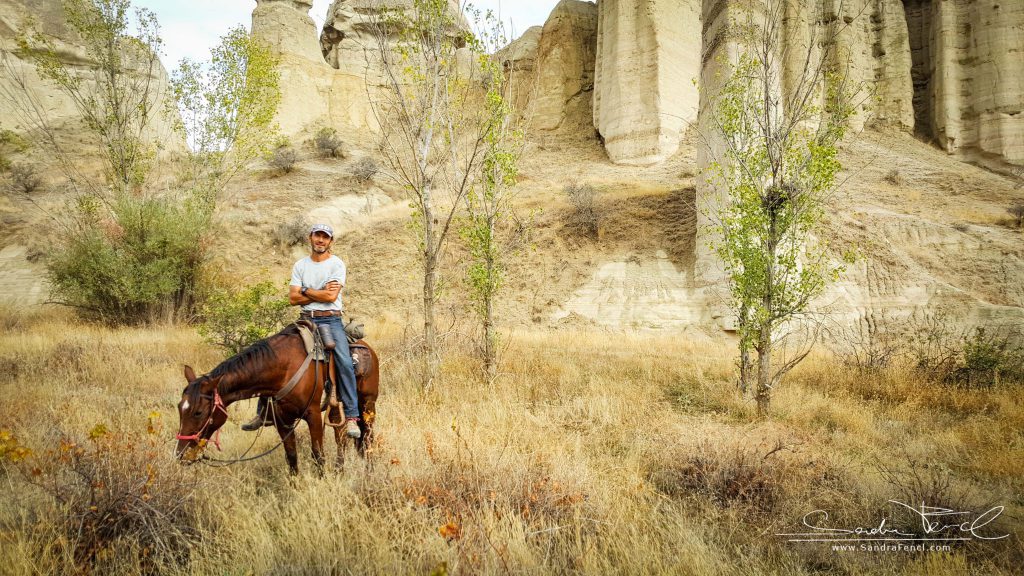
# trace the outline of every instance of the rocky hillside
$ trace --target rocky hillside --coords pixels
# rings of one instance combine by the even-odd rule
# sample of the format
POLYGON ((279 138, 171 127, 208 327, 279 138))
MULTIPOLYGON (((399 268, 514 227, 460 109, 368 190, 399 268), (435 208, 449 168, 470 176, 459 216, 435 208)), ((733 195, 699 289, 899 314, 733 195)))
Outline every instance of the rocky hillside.
MULTIPOLYGON (((515 97, 531 115, 531 140, 520 176, 518 211, 534 218, 530 247, 512 260, 503 323, 546 328, 582 324, 632 329, 671 329, 714 334, 729 323, 722 315, 722 286, 707 284, 699 274, 700 240, 694 208, 700 194, 701 147, 693 125, 700 113, 700 96, 692 79, 707 78, 741 15, 732 2, 560 1, 543 27, 532 28, 501 52, 506 68, 521 74, 515 97), (571 183, 594 185, 601 219, 597 238, 579 234, 565 224, 569 208, 561 189, 571 183)), ((874 87, 876 97, 865 100, 843 152, 844 185, 832 204, 827 239, 835 246, 854 246, 862 256, 818 304, 841 324, 900 322, 940 310, 973 324, 1024 321, 1024 232, 1012 227, 1006 208, 1024 199, 1022 102, 1024 90, 1006 59, 1022 53, 1024 8, 1012 3, 988 3, 855 0, 819 23, 796 11, 788 21, 792 43, 810 37, 810 26, 844 26, 838 38, 853 75, 874 87)), ((283 277, 301 249, 276 241, 287 223, 327 220, 341 230, 338 249, 353 270, 349 296, 352 306, 367 318, 416 314, 417 280, 413 241, 406 227, 407 207, 399 192, 380 176, 364 184, 350 176, 357 161, 374 153, 374 127, 366 93, 374 78, 365 2, 336 0, 317 41, 307 2, 262 0, 253 13, 253 29, 282 54, 285 95, 278 120, 305 154, 294 173, 280 176, 259 167, 241 179, 220 220, 229 234, 218 252, 226 271, 248 278, 283 277), (307 137, 320 126, 335 126, 346 139, 347 160, 317 159, 307 137)), ((43 217, 23 200, 4 198, 3 217, 20 231, 0 238, 0 285, 6 301, 37 302, 46 297, 39 272, 37 241, 27 231, 43 217)), ((451 301, 451 315, 461 315, 463 302, 451 301)), ((451 265, 458 271, 460 254, 454 250, 451 265)))

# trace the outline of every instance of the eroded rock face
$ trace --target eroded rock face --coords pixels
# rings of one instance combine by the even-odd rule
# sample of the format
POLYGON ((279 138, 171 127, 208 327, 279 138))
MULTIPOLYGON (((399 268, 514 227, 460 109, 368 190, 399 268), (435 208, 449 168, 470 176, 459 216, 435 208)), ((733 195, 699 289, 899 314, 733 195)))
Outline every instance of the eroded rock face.
MULTIPOLYGON (((319 35, 319 50, 327 64, 331 87, 326 92, 329 125, 364 133, 375 132, 378 127, 370 102, 375 92, 386 85, 377 45, 374 22, 376 11, 382 8, 390 10, 412 10, 415 0, 335 0, 328 9, 323 29, 319 35)), ((452 33, 454 37, 460 36, 468 27, 457 0, 449 0, 449 9, 457 24, 452 33)))
POLYGON ((701 0, 601 0, 598 4, 598 37, 594 101, 594 124, 603 139, 609 158, 616 163, 640 165, 654 164, 667 158, 677 150, 682 133, 697 117, 698 91, 694 81, 700 73, 701 35, 701 0))
POLYGON ((266 42, 281 61, 279 66, 281 97, 276 119, 282 133, 288 137, 316 130, 318 126, 328 126, 330 97, 333 87, 332 71, 323 60, 317 40, 314 22, 307 12, 312 8, 312 0, 257 0, 257 5, 252 14, 252 35, 266 42))
POLYGON ((539 26, 534 26, 527 29, 525 33, 497 53, 496 57, 503 68, 505 74, 512 77, 509 88, 512 93, 505 95, 520 114, 525 115, 529 113, 530 99, 534 93, 539 46, 543 28, 539 26))
POLYGON ((918 134, 935 141, 949 152, 977 152, 998 157, 1015 164, 1024 164, 1024 7, 1024 2, 994 2, 903 0, 910 33, 909 42, 912 50, 914 97, 918 134))
POLYGON ((544 132, 556 131, 589 136, 592 132, 592 101, 596 55, 598 19, 598 9, 596 4, 579 0, 562 0, 555 8, 544 25, 539 39, 537 76, 535 85, 536 99, 533 105, 531 128, 544 132))
MULTIPOLYGON (((79 110, 72 99, 51 82, 40 77, 31 61, 22 59, 16 51, 15 38, 31 17, 38 29, 53 41, 58 55, 70 73, 82 79, 84 83, 83 89, 86 94, 95 84, 92 68, 93 63, 88 57, 76 32, 66 24, 66 17, 60 0, 0 0, 0 44, 4 48, 7 58, 0 71, 3 95, 0 99, 0 128, 22 133, 34 130, 38 127, 35 113, 25 114, 35 107, 72 155, 88 155, 95 142, 84 127, 79 110)), ((179 152, 185 149, 184 137, 173 129, 175 112, 170 100, 168 74, 158 60, 151 72, 148 67, 148 60, 126 56, 126 66, 134 66, 138 74, 150 75, 151 109, 156 111, 142 137, 157 146, 160 151, 179 152)))
MULTIPOLYGON (((823 19, 827 23, 821 33, 825 35, 836 34, 831 64, 838 70, 845 71, 857 107, 851 121, 851 128, 859 131, 869 122, 875 125, 884 125, 907 131, 911 130, 914 124, 913 91, 911 77, 911 57, 907 24, 900 0, 825 0, 822 7, 823 19)), ((800 57, 806 54, 806 50, 795 50, 800 57)))

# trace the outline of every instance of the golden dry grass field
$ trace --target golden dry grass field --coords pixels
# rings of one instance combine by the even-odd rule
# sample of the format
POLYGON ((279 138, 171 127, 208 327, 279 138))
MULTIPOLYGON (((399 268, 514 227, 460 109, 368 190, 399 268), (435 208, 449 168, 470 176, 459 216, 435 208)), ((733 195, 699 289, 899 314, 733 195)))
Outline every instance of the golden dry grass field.
MULTIPOLYGON (((343 468, 332 462, 322 477, 313 470, 306 428, 299 428, 301 474, 291 479, 282 452, 234 466, 179 465, 172 456, 185 363, 205 373, 224 358, 187 324, 116 328, 82 322, 71 311, 42 306, 0 307, 0 573, 5 574, 686 574, 714 575, 805 574, 1017 574, 1024 563, 1024 409, 1021 383, 1004 382, 992 388, 962 388, 929 381, 904 363, 862 374, 821 347, 775 391, 770 418, 757 420, 754 405, 735 390, 735 345, 698 327, 641 332, 556 313, 608 263, 650 258, 657 252, 692 283, 696 255, 692 148, 655 168, 614 167, 594 144, 536 153, 525 160, 517 206, 533 223, 525 248, 511 258, 499 313, 503 336, 500 375, 493 383, 482 382, 458 282, 466 259, 454 245, 445 264, 448 274, 439 315, 447 336, 441 379, 428 391, 421 390, 413 350, 419 312, 415 241, 408 228, 407 203, 381 180, 356 184, 347 172, 355 160, 305 159, 292 174, 247 173, 221 208, 211 250, 213 274, 242 288, 268 279, 281 284, 304 247, 278 243, 281 228, 333 203, 390 198, 375 209, 336 216, 337 252, 351 268, 345 306, 361 317, 383 362, 375 447, 365 463, 349 448, 343 468), (790 542, 806 515, 821 528, 923 531, 922 518, 890 501, 966 513, 957 520, 997 509, 1000 516, 977 533, 999 540, 959 540, 938 551, 889 550, 834 549, 831 542, 790 542), (596 238, 572 233, 565 224, 565 183, 593 184, 604 217, 596 238)), ((837 237, 867 253, 845 282, 856 306, 907 312, 942 302, 934 294, 997 320, 1018 318, 1024 301, 1022 231, 996 222, 1010 201, 1024 200, 1013 180, 956 161, 909 138, 869 132, 849 150, 850 182, 830 223, 837 237)), ((0 285, 12 293, 43 277, 42 265, 19 254, 46 252, 33 232, 40 216, 5 198, 0 208, 13 224, 0 228, 0 240, 16 248, 0 270, 0 285)), ((272 449, 277 437, 240 431, 254 405, 231 406, 218 459, 272 449)), ((948 516, 928 516, 938 536, 964 533, 948 516)), ((629 304, 630 292, 611 282, 608 291, 611 308, 629 304)), ((56 208, 63 199, 54 191, 41 204, 56 208)))
MULTIPOLYGON (((171 454, 185 362, 208 372, 221 358, 188 327, 110 328, 83 323, 62 312, 4 311, 0 317, 0 452, 0 572, 7 574, 97 573, 246 574, 1017 574, 1024 559, 1021 543, 1024 484, 1024 411, 1019 384, 973 391, 928 383, 901 367, 862 376, 824 354, 805 361, 775 396, 772 418, 761 421, 734 389, 731 346, 668 335, 624 335, 601 331, 558 330, 509 333, 499 379, 481 384, 476 361, 451 346, 435 388, 425 392, 418 386, 404 324, 386 315, 367 326, 384 364, 377 424, 378 442, 365 463, 350 448, 343 468, 332 462, 323 478, 313 471, 305 428, 300 429, 300 476, 289 478, 281 451, 256 461, 227 467, 177 465, 171 454), (948 552, 835 552, 828 542, 791 542, 778 534, 799 532, 803 515, 826 509, 831 527, 907 526, 912 521, 888 500, 977 512, 1004 505, 1002 516, 979 532, 1009 538, 953 542, 948 552)), ((218 458, 242 454, 255 438, 237 427, 251 415, 251 403, 231 407, 218 458)), ((273 447, 271 434, 261 435, 253 449, 273 447)))

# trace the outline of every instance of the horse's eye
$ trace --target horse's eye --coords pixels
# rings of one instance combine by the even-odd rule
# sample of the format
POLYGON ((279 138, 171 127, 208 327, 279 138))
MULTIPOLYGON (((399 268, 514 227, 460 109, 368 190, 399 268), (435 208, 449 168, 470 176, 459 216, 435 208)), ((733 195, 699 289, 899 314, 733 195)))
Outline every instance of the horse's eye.
POLYGON ((196 418, 198 418, 202 415, 201 411, 197 410, 196 410, 192 412, 192 416, 196 418))

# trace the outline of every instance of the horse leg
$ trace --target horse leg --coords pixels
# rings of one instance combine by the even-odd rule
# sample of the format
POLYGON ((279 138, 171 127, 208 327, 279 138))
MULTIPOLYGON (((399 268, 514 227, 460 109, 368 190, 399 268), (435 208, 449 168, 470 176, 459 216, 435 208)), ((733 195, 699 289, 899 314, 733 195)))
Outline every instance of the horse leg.
POLYGON ((298 459, 294 426, 298 424, 292 421, 291 426, 278 422, 277 429, 282 441, 285 451, 286 459, 290 469, 290 473, 294 476, 298 474, 298 459))
MULTIPOLYGON (((342 426, 334 426, 333 428, 337 451, 336 462, 339 470, 343 467, 344 461, 345 441, 347 437, 344 433, 342 426)), ((328 415, 329 421, 334 424, 339 424, 343 422, 341 410, 339 406, 329 407, 328 415)))
POLYGON ((356 445, 359 455, 365 459, 372 446, 373 438, 373 425, 375 418, 375 397, 367 397, 364 402, 360 425, 362 432, 361 437, 356 441, 356 445))
POLYGON ((324 429, 321 412, 314 406, 309 409, 305 418, 310 432, 312 457, 317 468, 318 475, 323 476, 324 472, 323 443, 324 429))

